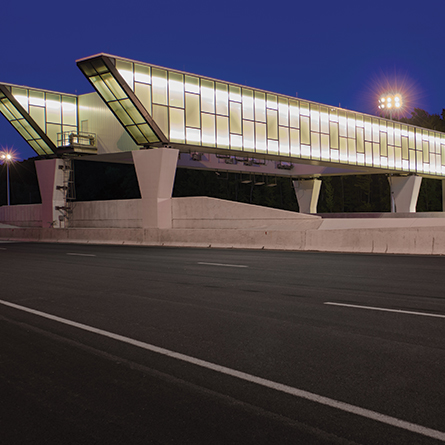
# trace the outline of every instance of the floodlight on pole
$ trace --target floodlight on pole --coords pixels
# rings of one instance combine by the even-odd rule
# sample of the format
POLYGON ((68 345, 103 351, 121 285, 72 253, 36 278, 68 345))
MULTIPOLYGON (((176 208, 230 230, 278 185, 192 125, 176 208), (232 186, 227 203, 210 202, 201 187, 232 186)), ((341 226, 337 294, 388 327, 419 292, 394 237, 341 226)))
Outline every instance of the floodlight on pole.
POLYGON ((6 164, 7 172, 7 205, 10 206, 10 184, 9 167, 10 163, 14 162, 14 156, 12 152, 6 149, 7 150, 0 151, 0 160, 2 160, 4 165, 5 164, 6 164))
POLYGON ((395 112, 399 112, 403 104, 402 94, 398 93, 394 94, 393 93, 389 93, 380 96, 378 103, 379 103, 378 108, 383 111, 384 115, 386 110, 389 112, 390 119, 392 119, 393 109, 395 112))

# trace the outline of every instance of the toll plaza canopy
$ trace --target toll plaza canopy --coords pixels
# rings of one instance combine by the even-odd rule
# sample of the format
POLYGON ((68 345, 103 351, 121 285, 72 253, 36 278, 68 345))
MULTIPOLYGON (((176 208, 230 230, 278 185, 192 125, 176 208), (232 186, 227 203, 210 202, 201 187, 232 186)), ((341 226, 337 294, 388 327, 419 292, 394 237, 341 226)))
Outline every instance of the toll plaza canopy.
POLYGON ((298 176, 298 167, 290 172, 293 166, 304 165, 313 167, 305 172, 315 175, 350 173, 385 173, 399 175, 414 175, 442 179, 445 175, 445 134, 386 119, 197 75, 105 54, 99 54, 76 61, 78 66, 97 92, 79 96, 8 84, 0 84, 0 111, 39 155, 52 155, 63 147, 76 146, 80 153, 97 154, 112 154, 147 148, 170 146, 193 155, 208 153, 224 159, 226 166, 241 161, 246 166, 251 159, 272 161, 281 172, 298 176))

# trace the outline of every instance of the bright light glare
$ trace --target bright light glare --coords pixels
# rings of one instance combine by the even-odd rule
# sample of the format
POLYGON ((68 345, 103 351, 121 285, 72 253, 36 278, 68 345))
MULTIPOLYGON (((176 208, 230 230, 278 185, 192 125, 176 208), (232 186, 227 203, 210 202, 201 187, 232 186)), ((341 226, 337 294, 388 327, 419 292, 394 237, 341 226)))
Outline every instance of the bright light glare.
POLYGON ((383 109, 389 109, 396 108, 398 112, 399 112, 403 104, 401 95, 399 93, 395 94, 390 93, 388 94, 380 97, 379 102, 378 108, 382 110, 383 109))
POLYGON ((8 149, 2 149, 0 152, 0 160, 4 161, 2 162, 10 163, 15 161, 15 153, 12 151, 8 149))

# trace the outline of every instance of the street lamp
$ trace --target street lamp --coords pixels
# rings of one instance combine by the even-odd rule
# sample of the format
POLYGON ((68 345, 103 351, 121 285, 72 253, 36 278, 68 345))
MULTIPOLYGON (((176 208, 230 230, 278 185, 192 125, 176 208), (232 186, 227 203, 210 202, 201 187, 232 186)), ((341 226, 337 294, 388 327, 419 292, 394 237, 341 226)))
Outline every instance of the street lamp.
POLYGON ((10 206, 10 186, 9 167, 10 163, 14 161, 14 157, 12 152, 11 152, 7 150, 0 152, 0 158, 3 162, 4 165, 6 162, 7 174, 7 205, 10 206))
POLYGON ((393 110, 397 113, 399 112, 403 104, 403 100, 400 93, 392 94, 394 93, 383 94, 379 99, 379 103, 378 108, 381 110, 387 110, 389 113, 390 119, 392 119, 393 110))

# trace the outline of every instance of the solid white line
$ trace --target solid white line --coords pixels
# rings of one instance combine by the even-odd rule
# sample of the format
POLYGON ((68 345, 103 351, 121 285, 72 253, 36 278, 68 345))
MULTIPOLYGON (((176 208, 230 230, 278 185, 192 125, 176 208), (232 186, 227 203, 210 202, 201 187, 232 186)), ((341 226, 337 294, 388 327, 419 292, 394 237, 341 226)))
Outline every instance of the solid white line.
POLYGON ((299 389, 275 382, 249 374, 199 359, 153 345, 127 337, 63 318, 6 301, 0 299, 0 304, 7 306, 45 318, 90 332, 97 334, 160 354, 234 377, 291 395, 334 408, 370 419, 396 427, 440 440, 445 441, 445 432, 436 430, 376 412, 299 389))
POLYGON ((199 262, 196 264, 205 265, 211 265, 216 266, 231 267, 242 268, 246 268, 249 266, 245 265, 235 265, 231 264, 213 263, 203 262, 199 262))
POLYGON ((82 256, 91 257, 95 257, 97 256, 93 254, 89 254, 73 253, 67 253, 67 255, 74 256, 82 256))
POLYGON ((331 302, 326 302, 323 304, 330 305, 331 305, 347 307, 363 309, 388 312, 401 313, 413 315, 418 315, 432 317, 441 318, 445 318, 445 315, 421 312, 409 311, 404 310, 390 309, 377 307, 363 306, 359 305, 347 304, 331 302))
POLYGON ((6 248, 0 247, 0 250, 8 250, 6 248))

